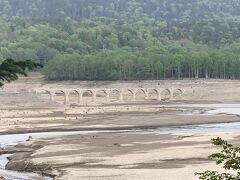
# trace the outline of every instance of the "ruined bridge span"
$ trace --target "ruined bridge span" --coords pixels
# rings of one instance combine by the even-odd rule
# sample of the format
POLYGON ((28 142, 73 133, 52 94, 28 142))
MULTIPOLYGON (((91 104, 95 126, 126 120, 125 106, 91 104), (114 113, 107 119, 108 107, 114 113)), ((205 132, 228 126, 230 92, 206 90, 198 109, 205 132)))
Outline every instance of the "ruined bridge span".
POLYGON ((55 101, 57 96, 63 96, 64 98, 64 104, 67 105, 71 103, 70 98, 71 94, 72 94, 76 95, 77 103, 81 105, 84 105, 84 99, 83 101, 84 96, 92 97, 91 98, 91 100, 93 104, 97 104, 98 100, 98 97, 105 97, 104 103, 110 103, 111 101, 111 97, 114 96, 118 96, 117 100, 115 101, 122 103, 130 101, 124 98, 127 93, 128 95, 132 97, 130 98, 132 102, 139 100, 138 94, 142 94, 142 96, 140 100, 144 101, 145 100, 154 100, 161 101, 166 100, 171 101, 175 100, 175 96, 180 96, 184 93, 184 89, 178 88, 124 88, 120 89, 116 88, 108 89, 104 88, 94 89, 88 88, 90 89, 43 89, 37 90, 35 91, 39 94, 47 94, 51 97, 50 98, 51 101, 55 101))

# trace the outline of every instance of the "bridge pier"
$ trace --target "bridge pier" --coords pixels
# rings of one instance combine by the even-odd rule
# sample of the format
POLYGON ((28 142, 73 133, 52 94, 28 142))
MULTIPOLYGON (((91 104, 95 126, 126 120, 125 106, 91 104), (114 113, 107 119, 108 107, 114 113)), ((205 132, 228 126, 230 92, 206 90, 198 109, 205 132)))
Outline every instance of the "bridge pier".
POLYGON ((83 102, 83 94, 81 92, 79 99, 80 106, 81 105, 85 104, 83 102))
POLYGON ((49 95, 50 95, 50 99, 53 103, 55 99, 54 97, 55 93, 50 92, 49 95))
POLYGON ((169 89, 170 91, 170 99, 168 100, 172 101, 175 100, 174 97, 174 90, 173 89, 169 89))
POLYGON ((80 104, 81 100, 80 96, 81 96, 79 92, 78 91, 78 96, 77 103, 80 104))
POLYGON ((161 101, 162 101, 161 93, 162 92, 158 91, 158 99, 156 100, 161 101))
POLYGON ((107 92, 106 100, 109 104, 110 100, 110 92, 107 92))
POLYGON ((123 95, 124 90, 122 88, 120 92, 119 94, 120 94, 119 100, 122 104, 124 102, 123 95))
POLYGON ((93 104, 96 104, 97 100, 97 95, 96 91, 92 91, 93 95, 92 93, 93 99, 92 98, 93 104))
POLYGON ((136 101, 136 92, 133 92, 133 101, 136 101))
POLYGON ((67 92, 63 93, 65 94, 64 103, 66 105, 68 105, 69 101, 69 93, 67 92))

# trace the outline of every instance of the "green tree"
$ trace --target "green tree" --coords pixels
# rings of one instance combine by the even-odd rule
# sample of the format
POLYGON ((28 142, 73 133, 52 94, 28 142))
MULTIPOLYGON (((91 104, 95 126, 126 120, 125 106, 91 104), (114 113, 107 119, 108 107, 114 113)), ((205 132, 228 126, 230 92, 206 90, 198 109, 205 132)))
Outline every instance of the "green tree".
POLYGON ((207 171, 203 173, 196 173, 197 176, 199 176, 199 179, 204 180, 239 180, 240 178, 240 149, 239 147, 235 147, 231 144, 224 140, 218 137, 218 138, 212 140, 214 145, 222 147, 223 149, 221 152, 217 153, 215 153, 209 156, 210 159, 216 161, 217 165, 222 164, 223 164, 223 168, 226 170, 230 170, 235 171, 235 174, 227 173, 221 173, 214 171, 207 171))
POLYGON ((18 74, 22 75, 27 76, 26 70, 32 70, 37 67, 41 66, 40 64, 36 63, 33 62, 29 60, 23 61, 21 61, 17 62, 12 59, 8 59, 4 61, 3 61, 0 66, 0 87, 2 87, 5 81, 10 82, 18 79, 18 74))

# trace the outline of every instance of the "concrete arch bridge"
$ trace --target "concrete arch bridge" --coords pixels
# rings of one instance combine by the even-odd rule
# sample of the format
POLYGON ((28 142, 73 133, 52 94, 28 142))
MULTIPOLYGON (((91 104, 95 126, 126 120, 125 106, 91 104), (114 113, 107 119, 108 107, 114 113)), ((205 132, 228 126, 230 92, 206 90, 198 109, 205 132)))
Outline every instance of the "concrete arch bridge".
POLYGON ((158 101, 171 101, 175 100, 175 98, 184 94, 184 90, 180 88, 160 88, 162 89, 156 88, 133 88, 111 89, 107 89, 101 88, 103 89, 42 89, 35 91, 39 94, 44 95, 48 95, 51 101, 56 102, 61 102, 67 105, 74 103, 81 105, 95 104, 106 104, 115 102, 116 103, 122 103, 133 102, 153 100, 158 101))

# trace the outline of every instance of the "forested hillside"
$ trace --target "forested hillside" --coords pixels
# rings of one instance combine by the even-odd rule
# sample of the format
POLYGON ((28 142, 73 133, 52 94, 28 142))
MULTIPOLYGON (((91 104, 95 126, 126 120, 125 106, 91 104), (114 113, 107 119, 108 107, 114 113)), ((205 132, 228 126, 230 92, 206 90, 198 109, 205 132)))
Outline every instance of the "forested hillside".
POLYGON ((44 73, 48 79, 57 80, 115 80, 185 78, 226 78, 236 79, 240 78, 240 1, 236 0, 0 0, 0 61, 9 58, 18 60, 25 59, 31 59, 44 65, 44 73))

